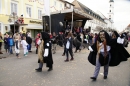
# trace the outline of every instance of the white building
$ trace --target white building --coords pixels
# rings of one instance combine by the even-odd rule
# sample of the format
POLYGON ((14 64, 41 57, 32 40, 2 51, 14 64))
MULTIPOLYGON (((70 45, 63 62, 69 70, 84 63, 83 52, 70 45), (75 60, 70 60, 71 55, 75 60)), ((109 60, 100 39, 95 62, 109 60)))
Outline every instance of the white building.
POLYGON ((107 24, 106 25, 105 29, 112 29, 113 27, 113 22, 109 19, 104 16, 100 11, 97 11, 97 12, 104 20, 107 24))

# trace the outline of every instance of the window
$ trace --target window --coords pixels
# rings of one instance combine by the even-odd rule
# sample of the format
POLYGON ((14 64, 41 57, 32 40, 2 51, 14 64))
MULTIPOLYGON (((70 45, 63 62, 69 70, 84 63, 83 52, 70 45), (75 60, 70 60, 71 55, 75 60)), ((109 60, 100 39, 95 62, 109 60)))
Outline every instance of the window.
POLYGON ((38 10, 38 19, 42 19, 42 10, 38 10))
POLYGON ((2 24, 0 22, 0 31, 1 33, 2 24))
POLYGON ((60 8, 62 8, 62 4, 60 4, 60 8))
POLYGON ((26 9, 26 11, 28 15, 28 17, 31 17, 31 7, 27 6, 26 9))
POLYGON ((65 3, 65 7, 67 8, 71 8, 71 5, 67 3, 65 3))
POLYGON ((110 6, 111 8, 111 3, 110 6))
POLYGON ((111 13, 111 10, 110 11, 111 13))
POLYGON ((54 6, 56 6, 56 1, 54 1, 54 6))
POLYGON ((11 14, 14 13, 17 15, 18 11, 17 13, 17 4, 12 2, 11 3, 11 14))

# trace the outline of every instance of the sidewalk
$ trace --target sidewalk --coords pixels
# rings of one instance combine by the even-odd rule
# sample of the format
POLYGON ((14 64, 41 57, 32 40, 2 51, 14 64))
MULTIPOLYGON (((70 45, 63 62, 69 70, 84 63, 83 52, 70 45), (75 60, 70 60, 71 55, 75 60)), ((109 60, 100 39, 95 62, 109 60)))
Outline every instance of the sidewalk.
MULTIPOLYGON (((0 59, 5 58, 11 57, 15 57, 16 55, 14 48, 14 45, 13 48, 13 54, 6 53, 4 47, 4 43, 2 46, 2 53, 4 54, 0 54, 0 59)), ((36 50, 34 43, 32 45, 31 51, 33 51, 28 53, 30 54, 35 54, 35 50, 36 50)), ((20 47, 20 57, 22 57, 23 53, 23 49, 21 45, 20 47)), ((58 44, 56 47, 56 50, 62 49, 63 51, 63 47, 60 47, 58 44)))
MULTIPOLYGON (((15 52, 14 45, 13 48, 13 54, 6 53, 4 47, 4 42, 2 45, 2 53, 4 54, 0 54, 0 59, 4 58, 11 57, 15 56, 16 53, 15 52)), ((23 52, 23 49, 21 44, 20 47, 20 57, 23 52)), ((36 44, 32 43, 32 51, 35 51, 35 45, 36 44)))

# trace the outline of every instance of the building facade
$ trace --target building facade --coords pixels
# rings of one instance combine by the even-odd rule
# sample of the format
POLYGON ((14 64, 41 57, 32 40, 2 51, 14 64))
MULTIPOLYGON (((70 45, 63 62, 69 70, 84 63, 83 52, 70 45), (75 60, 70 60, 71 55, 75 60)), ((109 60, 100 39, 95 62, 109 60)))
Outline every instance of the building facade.
POLYGON ((3 35, 6 32, 12 31, 13 34, 15 31, 24 32, 30 31, 32 35, 33 39, 35 37, 36 33, 42 30, 42 21, 43 5, 43 0, 36 0, 38 1, 34 0, 0 0, 0 33, 1 31, 3 35), (22 16, 22 21, 23 21, 22 23, 18 23, 21 18, 22 16))

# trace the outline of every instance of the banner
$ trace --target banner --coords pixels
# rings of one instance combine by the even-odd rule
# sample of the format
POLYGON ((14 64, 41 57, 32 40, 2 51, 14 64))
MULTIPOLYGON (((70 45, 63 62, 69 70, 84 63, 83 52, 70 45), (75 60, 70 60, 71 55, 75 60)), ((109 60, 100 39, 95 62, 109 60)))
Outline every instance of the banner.
POLYGON ((44 8, 44 13, 45 15, 50 16, 50 0, 44 0, 44 6, 43 10, 44 8))

